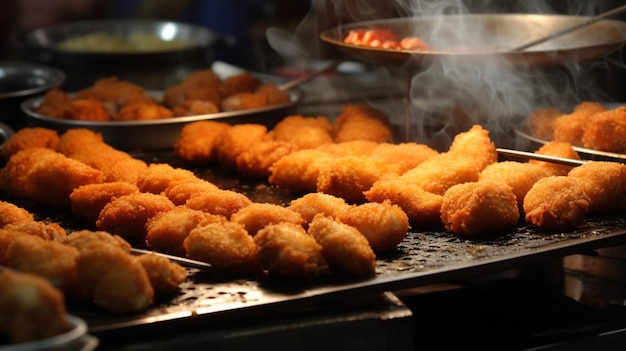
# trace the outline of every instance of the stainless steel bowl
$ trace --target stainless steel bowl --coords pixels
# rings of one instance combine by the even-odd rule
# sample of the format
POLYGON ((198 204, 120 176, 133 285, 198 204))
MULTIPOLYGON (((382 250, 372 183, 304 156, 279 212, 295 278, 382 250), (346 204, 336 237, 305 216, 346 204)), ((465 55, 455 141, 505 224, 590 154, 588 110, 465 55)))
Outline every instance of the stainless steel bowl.
POLYGON ((30 98, 44 94, 51 89, 62 84, 65 79, 65 74, 61 70, 51 67, 43 65, 19 62, 8 62, 0 62, 0 122, 10 126, 12 129, 18 129, 26 125, 25 116, 20 107, 21 103, 30 98))
POLYGON ((169 21, 131 19, 133 20, 99 20, 71 22, 37 29, 18 35, 15 40, 18 53, 23 59, 53 66, 64 70, 68 78, 64 85, 64 90, 73 91, 87 87, 100 78, 115 76, 120 79, 132 81, 148 89, 159 90, 176 82, 193 70, 209 67, 214 60, 217 51, 234 47, 235 41, 233 37, 211 31, 201 26, 169 21), (141 34, 164 40, 174 40, 188 42, 188 46, 170 50, 162 50, 135 52, 99 52, 67 50, 58 46, 63 41, 96 33, 119 38, 127 38, 133 35, 141 34))

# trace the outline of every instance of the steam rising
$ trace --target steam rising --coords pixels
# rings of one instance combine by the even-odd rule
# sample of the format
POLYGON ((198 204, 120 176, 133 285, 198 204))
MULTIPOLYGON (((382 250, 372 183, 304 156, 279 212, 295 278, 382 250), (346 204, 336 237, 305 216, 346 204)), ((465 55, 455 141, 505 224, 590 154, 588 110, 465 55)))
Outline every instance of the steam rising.
MULTIPOLYGON (((431 144, 443 150, 450 141, 451 136, 473 124, 480 124, 489 129, 496 144, 509 148, 514 136, 511 128, 539 107, 557 107, 567 110, 582 100, 611 101, 609 94, 600 88, 600 83, 610 66, 607 61, 579 62, 567 62, 554 66, 542 68, 533 65, 513 64, 499 55, 481 55, 480 60, 468 59, 468 55, 440 55, 435 59, 414 67, 409 64, 401 71, 408 81, 407 97, 410 104, 410 125, 405 125, 412 140, 431 144)), ((389 2, 355 0, 357 1, 313 1, 314 7, 311 16, 320 16, 320 12, 336 15, 333 19, 325 17, 313 22, 320 27, 311 30, 310 21, 304 21, 294 38, 305 38, 308 31, 309 38, 305 42, 318 46, 304 50, 315 56, 323 56, 317 35, 322 30, 346 23, 387 18, 419 16, 436 18, 439 22, 430 24, 429 31, 417 27, 418 35, 438 51, 448 52, 492 50, 505 50, 532 40, 526 33, 497 33, 500 37, 495 37, 484 27, 470 25, 465 15, 483 13, 526 13, 553 14, 557 13, 583 16, 597 14, 598 10, 591 1, 564 1, 565 8, 555 9, 539 1, 469 1, 447 0, 395 1, 393 7, 389 7, 389 2)))

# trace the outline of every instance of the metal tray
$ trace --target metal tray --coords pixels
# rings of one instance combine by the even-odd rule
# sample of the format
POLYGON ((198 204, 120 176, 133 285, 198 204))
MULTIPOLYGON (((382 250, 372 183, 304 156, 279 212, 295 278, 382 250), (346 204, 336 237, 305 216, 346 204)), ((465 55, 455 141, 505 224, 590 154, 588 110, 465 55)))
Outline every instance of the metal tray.
MULTIPOLYGON (((612 217, 590 218, 585 226, 571 232, 546 234, 538 232, 522 224, 513 230, 488 240, 469 240, 447 232, 410 232, 394 252, 377 257, 376 277, 363 280, 348 280, 335 277, 328 277, 313 282, 296 284, 273 280, 268 277, 241 277, 235 278, 213 275, 195 268, 188 268, 189 278, 174 295, 159 300, 146 313, 118 315, 103 312, 93 305, 69 303, 69 312, 82 318, 88 323, 90 333, 104 336, 132 334, 184 328, 191 325, 215 323, 310 310, 334 304, 346 303, 356 297, 444 282, 449 282, 531 265, 545 263, 568 255, 626 243, 626 214, 612 217)), ((208 180, 223 188, 235 190, 245 194, 253 201, 284 205, 298 196, 267 185, 264 181, 253 181, 216 169, 191 169, 200 177, 208 180)), ((35 212, 39 218, 58 222, 72 230, 81 225, 73 216, 53 210, 35 212)), ((151 162, 166 162, 175 167, 184 166, 171 152, 133 154, 138 158, 151 162)), ((28 203, 17 203, 28 209, 28 203)))

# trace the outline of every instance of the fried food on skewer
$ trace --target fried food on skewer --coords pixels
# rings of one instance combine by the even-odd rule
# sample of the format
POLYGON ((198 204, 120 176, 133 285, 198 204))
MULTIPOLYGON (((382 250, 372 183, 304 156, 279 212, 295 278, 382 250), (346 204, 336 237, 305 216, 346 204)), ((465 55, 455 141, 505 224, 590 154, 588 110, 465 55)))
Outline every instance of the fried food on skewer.
POLYGON ((23 128, 17 131, 7 140, 1 146, 0 151, 6 160, 7 160, 14 154, 21 150, 34 147, 47 148, 53 150, 55 150, 59 142, 59 134, 54 130, 38 127, 27 128, 23 128))
POLYGON ((243 225, 235 222, 229 222, 225 221, 221 223, 211 223, 199 226, 191 230, 183 244, 188 258, 210 263, 212 268, 216 273, 227 274, 250 274, 260 272, 261 267, 257 258, 257 248, 253 239, 248 233, 243 225))
POLYGON ((585 222, 585 215, 589 212, 590 199, 578 182, 574 177, 562 176, 552 176, 543 178, 536 182, 526 195, 523 206, 526 222, 543 230, 565 230, 574 228, 585 222))
POLYGON ((445 228, 461 236, 470 237, 486 236, 504 232, 510 230, 516 226, 520 217, 520 213, 516 198, 511 187, 505 183, 488 181, 479 181, 453 185, 444 194, 441 209, 441 219, 445 228))
POLYGON ((46 280, 35 275, 8 270, 0 270, 0 311, 0 335, 7 337, 10 343, 16 344, 53 337, 69 330, 70 326, 66 318, 66 311, 65 298, 62 292, 54 287, 46 280))
POLYGON ((322 254, 332 272, 341 275, 345 275, 359 277, 367 277, 375 275, 376 263, 376 256, 366 237, 356 228, 321 214, 314 217, 310 224, 307 232, 317 241, 322 248, 322 254))
POLYGON ((277 277, 289 279, 304 280, 316 278, 327 272, 328 266, 323 256, 321 245, 317 243, 315 239, 304 230, 302 226, 291 223, 281 223, 277 224, 270 224, 260 230, 254 238, 254 242, 257 246, 258 250, 258 258, 263 268, 267 270, 270 277, 277 277))
POLYGON ((292 223, 298 225, 303 225, 304 221, 301 215, 297 212, 279 205, 267 203, 253 203, 236 212, 230 217, 230 221, 241 224, 245 227, 249 235, 255 236, 259 230, 270 224, 275 224, 283 222, 292 223))

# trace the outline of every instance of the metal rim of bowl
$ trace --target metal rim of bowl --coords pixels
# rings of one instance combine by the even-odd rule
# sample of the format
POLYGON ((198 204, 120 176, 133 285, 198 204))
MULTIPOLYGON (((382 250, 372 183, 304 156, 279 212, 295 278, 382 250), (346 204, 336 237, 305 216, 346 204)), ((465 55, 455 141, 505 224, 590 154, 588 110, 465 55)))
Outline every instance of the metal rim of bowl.
POLYGON ((31 88, 15 91, 0 93, 0 99, 18 97, 39 94, 49 90, 64 83, 66 76, 64 72, 59 69, 45 65, 19 62, 0 62, 0 68, 7 70, 18 70, 31 73, 30 76, 46 78, 46 84, 31 88))

